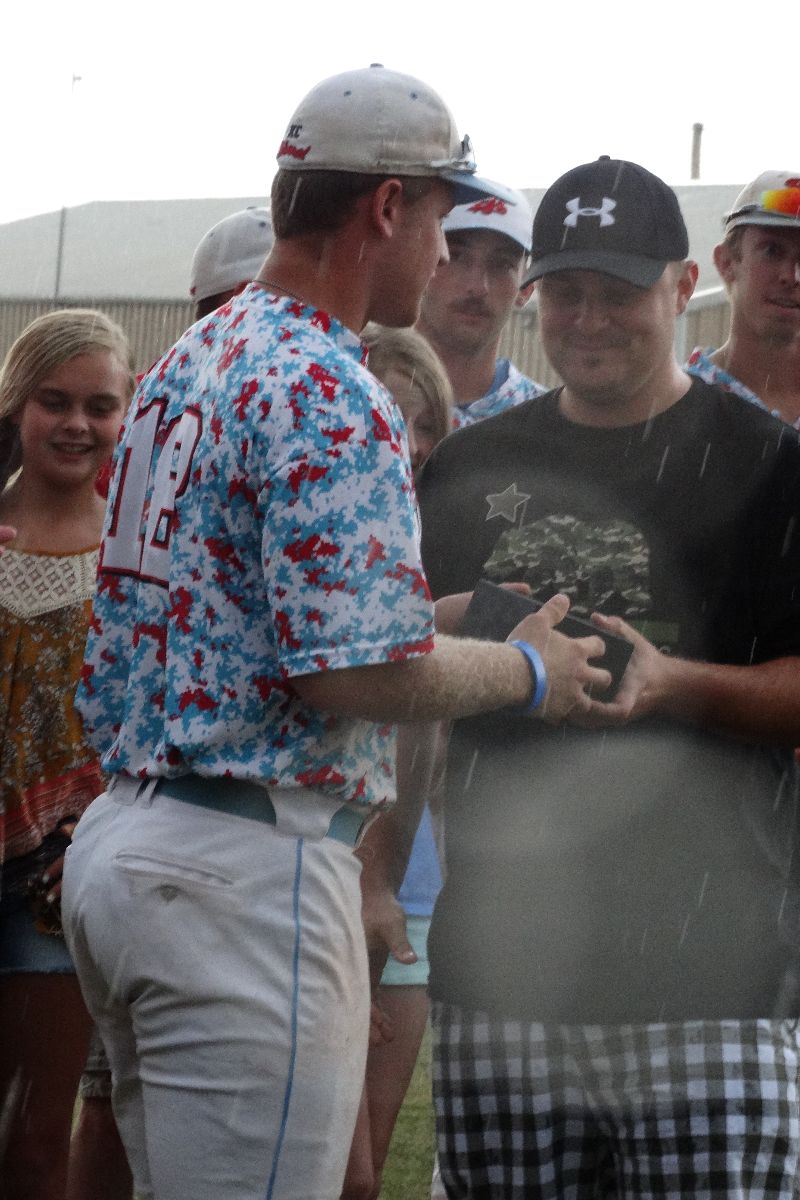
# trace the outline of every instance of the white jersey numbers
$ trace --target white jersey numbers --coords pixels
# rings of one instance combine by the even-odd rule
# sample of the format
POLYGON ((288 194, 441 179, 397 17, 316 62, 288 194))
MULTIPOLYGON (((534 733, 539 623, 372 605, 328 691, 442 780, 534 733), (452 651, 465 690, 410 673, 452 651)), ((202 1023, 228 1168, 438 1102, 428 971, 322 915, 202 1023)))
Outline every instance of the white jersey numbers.
POLYGON ((166 587, 169 580, 170 541, 176 518, 175 503, 188 486, 193 456, 202 431, 202 419, 199 411, 190 407, 164 425, 165 400, 156 399, 136 414, 122 458, 118 465, 119 477, 110 523, 105 535, 102 566, 104 571, 131 576, 166 587))

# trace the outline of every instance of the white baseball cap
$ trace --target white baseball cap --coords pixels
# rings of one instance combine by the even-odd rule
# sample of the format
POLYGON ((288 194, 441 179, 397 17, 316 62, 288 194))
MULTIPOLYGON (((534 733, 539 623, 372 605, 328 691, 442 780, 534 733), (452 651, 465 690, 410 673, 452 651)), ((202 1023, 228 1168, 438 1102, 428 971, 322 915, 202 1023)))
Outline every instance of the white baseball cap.
POLYGON ((533 211, 524 193, 510 190, 514 203, 510 205, 497 194, 454 207, 443 220, 442 227, 445 233, 467 230, 489 230, 505 235, 519 245, 526 252, 531 252, 533 211))
POLYGON ((190 278, 190 295, 193 300, 200 301, 251 281, 258 273, 274 241, 269 210, 264 207, 251 207, 228 216, 209 229, 199 243, 194 253, 190 278))
POLYGON ((323 80, 306 95, 293 115, 276 157, 280 168, 287 171, 327 170, 380 175, 433 176, 453 183, 456 203, 460 204, 478 196, 499 195, 509 203, 514 203, 507 189, 496 187, 475 175, 476 166, 469 137, 460 138, 451 112, 436 92, 420 80, 373 63, 371 67, 344 73, 323 80))
POLYGON ((800 171, 793 172, 772 170, 764 172, 744 188, 737 198, 731 211, 724 218, 725 231, 741 225, 769 226, 800 229, 800 171))

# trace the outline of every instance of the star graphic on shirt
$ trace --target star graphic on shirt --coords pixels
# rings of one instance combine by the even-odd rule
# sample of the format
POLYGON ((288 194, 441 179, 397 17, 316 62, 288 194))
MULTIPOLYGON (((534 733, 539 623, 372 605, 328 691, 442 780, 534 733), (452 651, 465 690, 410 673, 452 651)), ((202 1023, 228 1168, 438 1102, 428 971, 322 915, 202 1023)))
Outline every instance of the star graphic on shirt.
POLYGON ((502 493, 488 494, 486 500, 489 506, 489 511, 486 517, 487 521, 499 516, 503 517, 514 525, 518 508, 531 498, 529 494, 518 491, 516 483, 512 483, 502 493))

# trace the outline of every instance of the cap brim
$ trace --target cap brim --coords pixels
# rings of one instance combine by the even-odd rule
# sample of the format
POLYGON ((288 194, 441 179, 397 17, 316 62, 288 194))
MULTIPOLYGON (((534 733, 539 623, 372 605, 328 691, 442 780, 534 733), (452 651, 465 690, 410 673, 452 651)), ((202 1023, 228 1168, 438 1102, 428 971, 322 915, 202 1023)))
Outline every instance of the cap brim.
POLYGON ((741 226, 753 226, 800 229, 800 215, 795 215, 784 213, 766 213, 750 212, 732 216, 726 219, 724 226, 725 231, 741 226))
POLYGON ((662 275, 667 265, 666 261, 655 260, 644 256, 632 255, 609 251, 576 248, 547 255, 533 261, 522 286, 526 286, 532 282, 546 275, 566 270, 590 270, 615 277, 642 288, 648 288, 654 285, 662 275))
POLYGON ((517 204, 512 191, 504 186, 465 171, 454 170, 450 171, 445 170, 440 173, 439 177, 451 183, 454 188, 454 206, 470 203, 476 199, 494 197, 502 200, 507 204, 513 206, 517 204))

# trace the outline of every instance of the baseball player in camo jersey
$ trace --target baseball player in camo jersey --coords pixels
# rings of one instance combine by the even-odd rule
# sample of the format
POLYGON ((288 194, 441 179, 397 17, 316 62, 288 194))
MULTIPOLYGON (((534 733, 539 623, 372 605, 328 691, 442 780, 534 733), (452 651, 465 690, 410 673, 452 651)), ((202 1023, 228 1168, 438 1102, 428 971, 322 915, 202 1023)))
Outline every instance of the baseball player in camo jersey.
MULTIPOLYGON (((256 282, 188 331, 146 376, 138 390, 115 458, 93 621, 79 700, 87 731, 113 781, 79 826, 64 874, 65 926, 85 995, 110 1055, 118 1120, 140 1196, 162 1200, 338 1198, 363 1078, 368 998, 356 843, 368 814, 394 799, 393 720, 437 718, 515 703, 550 721, 590 704, 587 689, 608 685, 609 675, 588 662, 603 651, 600 638, 570 640, 554 629, 569 605, 559 596, 517 628, 513 647, 434 636, 434 612, 419 557, 417 517, 403 424, 387 393, 366 370, 358 333, 369 318, 391 326, 414 323, 423 290, 445 249, 440 222, 453 203, 490 194, 440 97, 418 80, 376 67, 323 80, 300 104, 281 144, 271 198, 275 244, 256 282)), ((382 924, 393 843, 403 818, 387 816, 369 829, 368 910, 382 924)), ((461 597, 436 609, 443 622, 460 618, 461 597)))
MULTIPOLYGON (((70 1183, 76 1195, 102 1196, 104 1200, 130 1200, 131 1182, 127 1159, 120 1144, 110 1107, 111 1079, 107 1056, 95 1030, 80 1086, 80 1115, 72 1136, 70 1164, 70 1183)), ((205 233, 196 247, 191 264, 189 293, 194 303, 194 320, 205 317, 245 288, 257 275, 273 242, 269 210, 263 207, 250 207, 226 216, 205 233)), ((109 473, 103 475, 107 495, 109 473)))
POLYGON ((417 329, 429 340, 444 364, 454 391, 454 427, 475 423, 544 392, 544 388, 522 374, 508 359, 498 357, 501 334, 514 308, 523 307, 532 289, 522 287, 523 268, 531 248, 532 210, 523 192, 512 192, 513 205, 498 197, 474 200, 453 208, 443 222, 448 248, 448 260, 440 264, 423 297, 417 329))
POLYGON ((731 310, 730 329, 725 343, 716 349, 695 348, 687 364, 688 372, 763 406, 800 430, 800 172, 766 171, 743 189, 724 221, 725 239, 714 248, 714 263, 728 291, 731 310))

